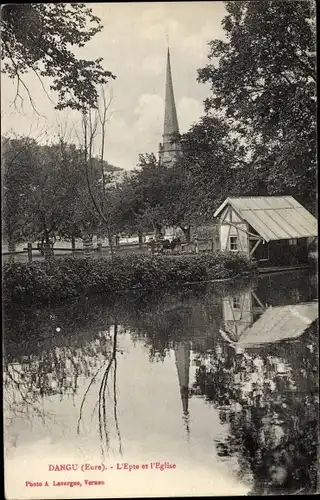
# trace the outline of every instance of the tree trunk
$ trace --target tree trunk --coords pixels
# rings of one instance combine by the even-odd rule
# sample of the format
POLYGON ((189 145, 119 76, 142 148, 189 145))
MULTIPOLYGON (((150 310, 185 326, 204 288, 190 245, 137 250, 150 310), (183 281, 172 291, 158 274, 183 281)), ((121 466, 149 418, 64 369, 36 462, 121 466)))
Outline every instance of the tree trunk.
POLYGON ((97 244, 97 252, 98 258, 101 258, 102 256, 102 243, 100 242, 98 243, 97 244))
POLYGON ((73 255, 75 255, 75 244, 76 244, 75 240, 75 236, 72 234, 71 238, 72 254, 73 255))
POLYGON ((44 259, 47 261, 51 260, 53 256, 53 254, 50 242, 47 242, 47 240, 44 244, 44 259))
POLYGON ((161 238, 162 234, 162 227, 158 225, 156 227, 156 239, 157 239, 161 238))
POLYGON ((47 261, 51 260, 53 256, 53 254, 50 242, 45 241, 44 246, 44 259, 47 261))
POLYGON ((46 261, 48 261, 52 259, 53 255, 53 250, 51 246, 49 234, 46 230, 45 236, 45 240, 43 248, 44 252, 44 257, 46 261))
POLYGON ((84 258, 87 259, 93 258, 94 254, 93 243, 93 236, 88 234, 87 234, 82 238, 83 240, 84 258))
POLYGON ((143 246, 143 234, 142 232, 138 232, 139 247, 142 248, 143 246))
MULTIPOLYGON (((16 250, 16 245, 14 241, 11 236, 12 235, 9 235, 8 242, 8 252, 15 252, 16 250)), ((15 255, 9 255, 9 263, 14 263, 15 261, 15 255)))
POLYGON ((28 263, 31 263, 32 261, 32 243, 30 242, 27 243, 28 255, 28 263))
POLYGON ((114 250, 113 246, 112 235, 109 224, 107 226, 107 233, 109 245, 110 251, 111 260, 115 259, 114 258, 114 250))
POLYGON ((156 243, 154 239, 152 238, 150 242, 151 255, 154 255, 155 251, 155 249, 156 243))
POLYGON ((186 242, 190 242, 191 240, 191 226, 184 227, 180 226, 180 229, 183 231, 186 242))

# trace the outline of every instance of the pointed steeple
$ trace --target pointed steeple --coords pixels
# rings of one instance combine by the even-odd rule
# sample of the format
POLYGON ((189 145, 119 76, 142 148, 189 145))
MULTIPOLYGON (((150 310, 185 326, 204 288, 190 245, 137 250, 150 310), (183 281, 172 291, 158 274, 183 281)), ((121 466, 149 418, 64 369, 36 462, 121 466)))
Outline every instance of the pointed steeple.
POLYGON ((177 142, 172 142, 174 138, 179 132, 179 128, 177 115, 174 95, 172 75, 171 67, 170 52, 168 47, 167 56, 166 81, 165 88, 165 100, 164 121, 163 144, 160 144, 159 159, 160 164, 172 164, 180 153, 180 146, 177 142))
POLYGON ((179 129, 174 95, 173 86, 171 66, 170 55, 170 51, 168 47, 167 56, 166 81, 165 92, 165 103, 164 126, 164 130, 163 137, 166 138, 171 136, 175 134, 179 134, 179 129))

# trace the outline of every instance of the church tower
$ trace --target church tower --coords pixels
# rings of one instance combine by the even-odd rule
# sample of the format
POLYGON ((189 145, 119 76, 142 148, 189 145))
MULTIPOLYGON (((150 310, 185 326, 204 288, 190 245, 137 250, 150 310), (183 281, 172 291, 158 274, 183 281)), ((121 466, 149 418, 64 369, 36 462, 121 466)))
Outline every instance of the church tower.
POLYGON ((181 151, 180 144, 176 142, 173 142, 174 137, 179 133, 179 128, 177 115, 174 96, 169 48, 168 47, 167 58, 165 94, 165 107, 164 120, 163 143, 159 145, 159 163, 162 165, 172 165, 180 155, 181 151))

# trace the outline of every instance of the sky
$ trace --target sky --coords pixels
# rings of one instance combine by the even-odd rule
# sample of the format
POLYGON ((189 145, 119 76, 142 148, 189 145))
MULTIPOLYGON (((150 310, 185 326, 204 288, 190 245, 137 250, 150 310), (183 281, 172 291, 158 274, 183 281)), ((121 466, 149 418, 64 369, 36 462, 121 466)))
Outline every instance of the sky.
MULTIPOLYGON (((82 57, 92 59, 103 57, 103 66, 117 77, 112 83, 112 99, 105 143, 105 160, 127 171, 136 167, 140 153, 158 153, 163 131, 166 53, 169 40, 174 89, 180 132, 184 134, 203 113, 203 102, 210 90, 209 85, 197 83, 197 69, 204 67, 208 61, 209 41, 216 38, 224 38, 221 22, 225 14, 224 2, 211 2, 94 3, 90 4, 93 13, 101 19, 104 29, 91 40, 84 49, 79 49, 77 53, 82 57)), ((8 133, 38 137, 40 141, 53 140, 61 133, 71 142, 77 142, 81 132, 80 115, 74 111, 56 111, 51 100, 56 101, 56 96, 49 93, 50 101, 34 74, 26 74, 25 81, 36 104, 37 114, 28 101, 28 96, 21 91, 23 102, 19 99, 14 103, 16 85, 4 75, 1 79, 2 123, 2 135, 8 133)), ((43 84, 49 90, 50 79, 43 79, 43 84)))

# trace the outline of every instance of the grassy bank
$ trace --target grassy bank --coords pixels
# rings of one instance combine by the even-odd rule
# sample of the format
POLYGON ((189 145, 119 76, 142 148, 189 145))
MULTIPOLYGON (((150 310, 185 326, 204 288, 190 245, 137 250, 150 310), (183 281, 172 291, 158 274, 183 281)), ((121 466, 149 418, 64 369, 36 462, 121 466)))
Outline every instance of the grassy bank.
POLYGON ((148 289, 156 289, 170 287, 190 282, 201 282, 209 280, 231 278, 254 272, 256 268, 255 264, 243 255, 238 254, 217 252, 212 254, 183 256, 160 256, 154 257, 142 255, 132 255, 125 257, 118 257, 112 261, 108 259, 92 259, 88 260, 70 258, 56 259, 50 262, 35 262, 28 264, 17 263, 13 264, 5 264, 3 270, 3 292, 6 300, 21 300, 34 299, 44 301, 57 300, 84 295, 99 294, 111 294, 120 290, 141 288, 148 289))

